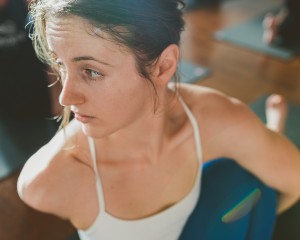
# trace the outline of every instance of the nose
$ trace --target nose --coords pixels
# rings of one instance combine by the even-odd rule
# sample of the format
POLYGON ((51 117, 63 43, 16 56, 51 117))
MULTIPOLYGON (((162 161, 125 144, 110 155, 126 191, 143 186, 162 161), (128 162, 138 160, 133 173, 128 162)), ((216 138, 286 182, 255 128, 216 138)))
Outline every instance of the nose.
POLYGON ((67 107, 65 106, 79 105, 83 103, 84 103, 85 99, 82 87, 80 86, 80 82, 76 82, 78 81, 74 78, 68 77, 66 75, 66 79, 64 80, 62 86, 63 84, 62 90, 59 97, 59 101, 61 105, 67 107))

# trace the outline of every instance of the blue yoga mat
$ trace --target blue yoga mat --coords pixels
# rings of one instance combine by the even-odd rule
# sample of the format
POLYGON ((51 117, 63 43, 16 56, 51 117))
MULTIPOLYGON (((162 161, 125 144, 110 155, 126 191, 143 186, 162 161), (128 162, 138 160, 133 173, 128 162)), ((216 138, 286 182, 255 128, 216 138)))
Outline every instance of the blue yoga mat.
MULTIPOLYGON (((268 45, 262 41, 263 35, 263 28, 262 23, 267 11, 258 16, 234 26, 229 27, 216 32, 214 36, 218 40, 223 41, 246 48, 247 49, 255 51, 278 58, 284 60, 290 60, 299 52, 300 48, 300 41, 299 43, 287 46, 281 46, 278 44, 274 44, 268 45)), ((274 12, 279 11, 273 9, 268 12, 274 12)))
MULTIPOLYGON (((288 103, 288 114, 286 122, 285 134, 300 150, 300 105, 297 105, 293 103, 288 103)), ((265 109, 265 102, 268 96, 263 96, 253 103, 251 104, 251 108, 259 117, 264 123, 266 122, 265 109)))
POLYGON ((229 159, 219 158, 204 164, 201 179, 201 193, 200 198, 192 214, 188 220, 181 235, 180 240, 228 240, 270 240, 275 220, 275 216, 276 196, 274 191, 266 186, 255 177, 244 169, 239 166, 235 161, 229 159))

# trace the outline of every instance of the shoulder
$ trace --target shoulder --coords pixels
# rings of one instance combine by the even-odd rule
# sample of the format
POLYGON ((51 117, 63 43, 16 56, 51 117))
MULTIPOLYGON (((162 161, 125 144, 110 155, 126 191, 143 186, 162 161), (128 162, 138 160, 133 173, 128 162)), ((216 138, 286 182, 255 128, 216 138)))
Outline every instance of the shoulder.
POLYGON ((254 115, 253 114, 246 104, 237 99, 224 94, 216 90, 205 87, 194 85, 187 84, 183 84, 179 89, 179 93, 195 115, 201 122, 204 119, 215 122, 214 120, 215 119, 219 121, 215 121, 220 123, 220 117, 221 117, 223 124, 227 121, 228 124, 232 123, 236 123, 238 121, 243 121, 254 115))
POLYGON ((71 210, 75 207, 76 201, 69 201, 71 195, 76 195, 85 189, 79 187, 93 177, 93 170, 89 162, 89 153, 84 146, 80 152, 78 149, 78 144, 87 145, 83 140, 79 129, 74 122, 71 122, 64 131, 60 131, 49 143, 44 146, 28 160, 22 170, 18 180, 18 192, 21 198, 26 204, 35 209, 44 212, 54 214, 62 218, 69 219, 71 210))
POLYGON ((179 91, 182 97, 193 113, 199 125, 204 151, 208 159, 224 156, 226 150, 232 149, 226 145, 230 141, 228 140, 235 141, 241 137, 241 133, 249 130, 256 130, 261 129, 262 124, 253 112, 249 108, 246 104, 235 98, 226 95, 218 91, 209 88, 193 85, 187 85, 183 84, 179 91))

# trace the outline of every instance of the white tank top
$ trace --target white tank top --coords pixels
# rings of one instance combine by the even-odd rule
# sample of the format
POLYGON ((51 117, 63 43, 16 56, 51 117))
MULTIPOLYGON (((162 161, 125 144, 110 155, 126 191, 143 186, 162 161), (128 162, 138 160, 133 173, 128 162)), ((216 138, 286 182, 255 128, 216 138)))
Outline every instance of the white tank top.
POLYGON ((199 170, 192 190, 180 201, 168 208, 152 216, 136 220, 122 220, 111 215, 105 211, 105 204, 103 190, 101 182, 101 178, 96 163, 96 153, 93 139, 88 138, 96 179, 96 184, 100 213, 92 225, 86 230, 78 230, 79 235, 81 240, 174 240, 178 239, 188 218, 196 206, 200 193, 200 186, 202 163, 202 151, 198 125, 196 120, 192 113, 182 99, 178 97, 193 127, 198 163, 199 161, 199 170))

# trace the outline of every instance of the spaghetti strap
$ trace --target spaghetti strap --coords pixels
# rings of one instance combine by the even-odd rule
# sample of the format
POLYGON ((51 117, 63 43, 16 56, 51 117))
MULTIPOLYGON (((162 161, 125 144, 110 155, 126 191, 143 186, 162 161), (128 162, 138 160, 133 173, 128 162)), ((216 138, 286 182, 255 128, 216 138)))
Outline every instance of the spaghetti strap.
POLYGON ((99 173, 97 165, 96 156, 95 144, 93 138, 89 137, 88 138, 88 142, 92 159, 93 163, 93 167, 96 179, 96 186, 98 199, 99 207, 100 207, 99 211, 100 213, 104 213, 105 211, 105 204, 103 188, 102 186, 100 173, 99 173))
POLYGON ((198 161, 200 163, 202 163, 202 159, 203 155, 202 151, 200 133, 197 121, 193 114, 184 101, 178 93, 178 98, 182 105, 191 123, 194 130, 194 137, 196 145, 196 149, 198 161))
POLYGON ((185 197, 175 204, 162 211, 151 216, 139 219, 127 220, 116 217, 105 211, 105 203, 103 191, 103 187, 101 184, 101 178, 97 167, 95 146, 93 138, 88 138, 89 145, 94 167, 100 212, 92 225, 87 229, 78 231, 82 239, 149 239, 173 239, 178 239, 182 229, 193 210, 194 210, 200 195, 200 190, 202 158, 202 152, 198 124, 194 116, 182 99, 178 96, 181 103, 190 121, 194 131, 194 135, 196 152, 199 169, 193 187, 185 197))

